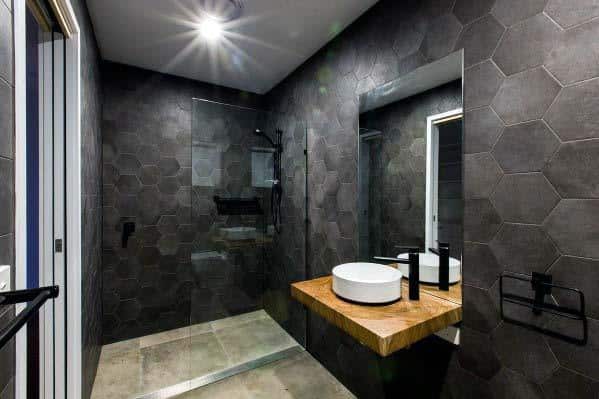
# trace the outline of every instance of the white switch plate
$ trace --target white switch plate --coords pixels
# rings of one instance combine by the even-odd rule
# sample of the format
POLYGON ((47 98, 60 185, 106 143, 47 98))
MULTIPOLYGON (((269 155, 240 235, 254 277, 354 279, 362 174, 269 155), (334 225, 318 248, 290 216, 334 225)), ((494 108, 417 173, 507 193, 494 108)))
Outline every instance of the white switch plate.
POLYGON ((9 291, 11 290, 10 281, 11 283, 10 266, 3 265, 1 266, 0 267, 0 292, 4 292, 9 291))

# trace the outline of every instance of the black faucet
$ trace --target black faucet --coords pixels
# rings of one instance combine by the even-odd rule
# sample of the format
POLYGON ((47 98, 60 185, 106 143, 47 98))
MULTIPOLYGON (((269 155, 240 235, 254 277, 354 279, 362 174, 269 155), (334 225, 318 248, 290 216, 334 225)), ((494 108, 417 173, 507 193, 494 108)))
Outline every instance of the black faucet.
POLYGON ((439 256, 439 267, 438 286, 440 290, 445 291, 449 291, 449 243, 443 243, 439 242, 438 245, 439 249, 429 248, 429 251, 439 256))
POLYGON ((409 300, 419 300, 419 264, 420 266, 419 257, 419 248, 406 247, 409 253, 408 259, 402 259, 396 258, 375 256, 373 260, 393 263, 408 264, 409 266, 409 300))

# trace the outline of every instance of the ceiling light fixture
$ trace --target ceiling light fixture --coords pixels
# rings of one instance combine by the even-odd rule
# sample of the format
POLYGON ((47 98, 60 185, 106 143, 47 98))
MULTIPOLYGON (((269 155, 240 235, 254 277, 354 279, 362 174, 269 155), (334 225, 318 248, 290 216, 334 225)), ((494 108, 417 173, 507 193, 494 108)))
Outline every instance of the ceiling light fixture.
POLYGON ((220 22, 207 18, 201 22, 199 27, 199 31, 204 38, 211 41, 214 41, 218 39, 222 36, 223 30, 222 24, 220 22))
POLYGON ((222 23, 231 21, 240 17, 244 7, 243 0, 199 0, 199 4, 200 8, 205 15, 214 20, 222 23))

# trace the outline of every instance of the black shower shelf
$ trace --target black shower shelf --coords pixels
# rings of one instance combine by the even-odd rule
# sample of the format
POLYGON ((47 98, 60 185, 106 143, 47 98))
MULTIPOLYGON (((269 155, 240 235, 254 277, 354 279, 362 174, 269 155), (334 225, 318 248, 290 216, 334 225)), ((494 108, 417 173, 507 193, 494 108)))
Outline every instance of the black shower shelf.
POLYGON ((214 199, 217 209, 218 215, 263 215, 263 211, 258 197, 244 198, 238 198, 230 197, 224 198, 219 196, 215 196, 214 199))

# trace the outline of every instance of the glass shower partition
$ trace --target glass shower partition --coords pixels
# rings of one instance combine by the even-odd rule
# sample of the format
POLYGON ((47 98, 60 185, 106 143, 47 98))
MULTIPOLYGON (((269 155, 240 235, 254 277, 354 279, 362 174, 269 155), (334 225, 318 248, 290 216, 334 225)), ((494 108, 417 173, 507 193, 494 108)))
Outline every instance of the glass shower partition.
POLYGON ((191 128, 191 208, 187 234, 190 275, 189 297, 185 304, 189 306, 190 339, 189 362, 190 390, 213 380, 267 363, 302 349, 305 337, 305 312, 290 299, 290 282, 306 279, 306 133, 305 124, 293 117, 193 98, 191 128))

